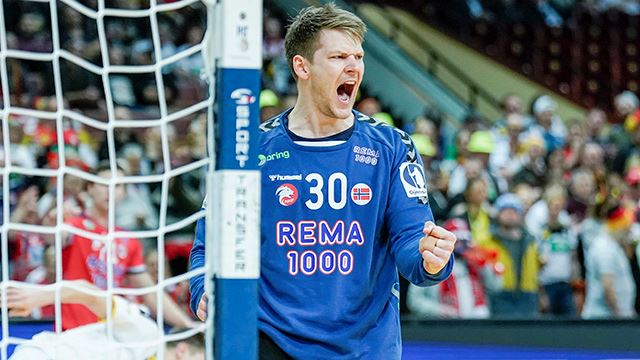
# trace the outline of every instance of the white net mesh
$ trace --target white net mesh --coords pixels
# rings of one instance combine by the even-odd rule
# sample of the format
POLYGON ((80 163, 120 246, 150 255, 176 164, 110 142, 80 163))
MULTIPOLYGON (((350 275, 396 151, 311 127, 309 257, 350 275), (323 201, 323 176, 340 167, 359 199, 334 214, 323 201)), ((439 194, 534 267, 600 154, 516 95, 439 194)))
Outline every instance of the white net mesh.
MULTIPOLYGON (((104 251, 103 263, 112 264, 120 254, 115 239, 132 238, 140 239, 149 273, 155 281, 155 285, 133 288, 116 282, 121 269, 104 265, 104 282, 95 284, 105 289, 93 295, 107 297, 107 308, 111 309, 111 294, 123 295, 133 301, 144 294, 156 293, 156 322, 161 329, 165 323, 163 293, 171 293, 184 313, 185 281, 207 269, 186 272, 186 260, 195 222, 205 214, 198 209, 204 192, 205 167, 212 161, 206 154, 207 118, 211 112, 210 72, 204 71, 203 33, 207 26, 207 6, 196 0, 170 1, 89 0, 35 1, 0 1, 0 62, 2 137, 0 168, 2 188, 1 262, 2 266, 2 346, 1 359, 6 359, 15 345, 25 342, 31 335, 13 333, 15 321, 10 318, 6 304, 7 287, 34 286, 55 289, 56 301, 53 309, 38 309, 37 317, 54 316, 56 333, 61 331, 60 289, 63 285, 63 247, 68 236, 82 236, 104 251), (93 189, 97 183, 107 187, 107 220, 104 233, 94 232, 90 226, 77 227, 68 220, 78 213, 100 205, 101 199, 83 190, 87 184, 93 189), (93 171, 104 160, 114 176, 100 177, 93 171), (126 175, 115 172, 118 167, 126 169, 126 175)), ((159 358, 163 356, 164 343, 184 338, 205 329, 201 327, 160 337, 151 342, 140 342, 137 346, 157 345, 159 358)), ((108 337, 113 340, 111 311, 107 311, 108 337)), ((109 347, 121 346, 115 340, 109 347)))

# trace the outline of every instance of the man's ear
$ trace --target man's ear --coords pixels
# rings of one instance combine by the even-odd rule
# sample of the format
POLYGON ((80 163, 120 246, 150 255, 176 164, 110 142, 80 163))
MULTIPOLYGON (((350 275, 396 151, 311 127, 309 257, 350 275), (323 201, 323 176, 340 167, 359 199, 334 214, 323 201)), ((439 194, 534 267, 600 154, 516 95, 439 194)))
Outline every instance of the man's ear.
POLYGON ((298 78, 305 79, 305 80, 309 78, 309 75, 308 62, 303 56, 299 55, 295 55, 292 59, 292 64, 293 70, 298 78))

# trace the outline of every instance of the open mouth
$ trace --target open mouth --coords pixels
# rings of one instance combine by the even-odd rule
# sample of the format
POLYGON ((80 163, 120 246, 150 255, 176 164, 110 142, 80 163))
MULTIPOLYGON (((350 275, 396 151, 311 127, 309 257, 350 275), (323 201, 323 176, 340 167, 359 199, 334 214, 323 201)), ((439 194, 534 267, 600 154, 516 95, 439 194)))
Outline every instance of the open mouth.
POLYGON ((354 94, 353 95, 355 88, 356 84, 356 80, 351 80, 345 82, 338 86, 337 90, 338 98, 341 102, 348 103, 354 94))

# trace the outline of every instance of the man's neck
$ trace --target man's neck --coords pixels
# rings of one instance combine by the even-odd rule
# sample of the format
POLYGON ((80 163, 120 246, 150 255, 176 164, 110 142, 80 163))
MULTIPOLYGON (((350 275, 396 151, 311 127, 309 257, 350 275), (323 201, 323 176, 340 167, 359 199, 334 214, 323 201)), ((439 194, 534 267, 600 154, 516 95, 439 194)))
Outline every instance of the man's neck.
POLYGON ((106 228, 108 225, 108 214, 109 213, 100 211, 94 207, 92 207, 88 209, 86 213, 89 218, 94 222, 106 228))
POLYGON ((311 104, 305 104, 299 100, 289 115, 288 128, 294 133, 299 136, 307 138, 322 138, 334 135, 346 130, 352 126, 354 122, 354 117, 352 112, 347 119, 333 118, 325 115, 311 104))

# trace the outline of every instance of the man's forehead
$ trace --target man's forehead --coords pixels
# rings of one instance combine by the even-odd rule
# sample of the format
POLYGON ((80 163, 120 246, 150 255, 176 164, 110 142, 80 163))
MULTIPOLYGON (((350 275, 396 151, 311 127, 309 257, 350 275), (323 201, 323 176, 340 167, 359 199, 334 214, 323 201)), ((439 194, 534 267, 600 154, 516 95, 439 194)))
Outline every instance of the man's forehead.
POLYGON ((328 52, 345 52, 349 53, 358 52, 363 52, 362 42, 352 34, 344 30, 332 29, 325 29, 320 32, 318 46, 318 50, 321 49, 328 52))

